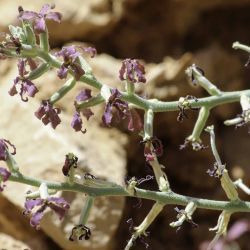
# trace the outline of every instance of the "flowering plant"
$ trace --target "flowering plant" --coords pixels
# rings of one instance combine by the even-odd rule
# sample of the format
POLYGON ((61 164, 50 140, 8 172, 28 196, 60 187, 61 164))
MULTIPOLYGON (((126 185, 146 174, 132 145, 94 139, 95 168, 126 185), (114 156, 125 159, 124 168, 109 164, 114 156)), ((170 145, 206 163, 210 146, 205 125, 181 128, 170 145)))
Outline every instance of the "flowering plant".
MULTIPOLYGON (((158 190, 153 191, 137 188, 142 182, 152 180, 151 176, 140 179, 134 177, 127 181, 124 186, 100 180, 91 174, 82 175, 88 182, 81 184, 77 183, 78 158, 71 153, 67 154, 62 172, 68 180, 61 183, 41 180, 34 177, 23 175, 14 158, 17 148, 6 138, 0 140, 0 160, 5 162, 6 167, 0 167, 0 192, 4 191, 4 187, 11 181, 27 184, 39 188, 38 191, 27 193, 24 208, 24 215, 31 215, 30 224, 38 230, 43 216, 46 209, 51 209, 62 219, 70 208, 70 204, 61 197, 50 196, 52 192, 61 190, 85 193, 88 197, 83 207, 80 224, 73 226, 69 240, 83 239, 88 240, 91 236, 91 229, 87 226, 89 212, 95 199, 101 196, 119 196, 134 197, 151 200, 155 203, 142 223, 136 227, 131 226, 132 235, 124 250, 131 249, 138 239, 148 247, 144 238, 148 235, 147 230, 155 219, 168 204, 173 204, 186 207, 182 209, 176 208, 177 220, 171 223, 170 226, 179 229, 185 221, 196 227, 198 226, 191 218, 197 208, 217 210, 221 211, 217 226, 210 230, 216 230, 216 235, 207 249, 213 249, 220 236, 226 233, 228 224, 232 215, 237 212, 250 212, 250 203, 239 198, 238 188, 250 194, 248 187, 240 180, 233 181, 226 167, 222 162, 216 147, 214 129, 213 125, 205 127, 211 110, 217 106, 233 102, 240 102, 243 112, 235 118, 225 121, 225 125, 234 125, 238 127, 245 125, 249 122, 250 98, 250 90, 224 92, 207 79, 203 70, 193 64, 185 71, 191 82, 205 89, 209 96, 204 98, 196 98, 192 96, 180 97, 179 101, 165 102, 154 99, 143 98, 135 93, 135 84, 146 84, 145 68, 137 59, 125 59, 122 63, 119 73, 120 81, 125 83, 125 91, 112 88, 96 79, 92 72, 91 68, 85 60, 83 53, 88 53, 93 59, 97 52, 92 47, 70 46, 64 47, 58 52, 53 54, 50 49, 46 19, 52 20, 59 23, 62 17, 60 13, 51 11, 55 6, 45 4, 39 12, 27 11, 20 7, 18 17, 21 23, 20 27, 10 26, 10 34, 6 34, 5 39, 0 45, 0 52, 1 58, 18 58, 18 75, 9 91, 9 95, 13 96, 19 93, 21 101, 28 102, 30 98, 34 98, 39 89, 33 82, 51 68, 57 68, 57 76, 61 79, 67 79, 64 85, 55 93, 47 99, 42 101, 34 115, 45 125, 50 124, 54 130, 60 125, 61 121, 60 115, 61 111, 55 104, 60 100, 79 82, 96 89, 99 93, 93 96, 89 87, 82 90, 72 102, 75 108, 71 124, 72 128, 77 132, 87 133, 83 126, 82 116, 89 120, 94 114, 90 108, 105 102, 102 118, 103 125, 111 127, 114 119, 118 121, 128 119, 128 130, 138 132, 144 146, 144 154, 146 163, 152 168, 155 180, 158 186, 158 190), (191 135, 185 139, 181 149, 183 149, 189 145, 196 151, 208 148, 202 144, 201 135, 204 130, 210 134, 212 152, 215 158, 215 163, 213 169, 208 171, 209 176, 219 179, 229 201, 221 201, 202 199, 178 194, 172 191, 163 165, 159 163, 158 159, 163 153, 163 146, 160 140, 154 136, 153 126, 154 114, 160 112, 180 111, 176 119, 182 123, 188 109, 198 111, 198 117, 191 135), (141 110, 144 114, 144 119, 142 120, 137 110, 141 110)), ((250 53, 250 47, 237 42, 233 44, 233 49, 240 49, 250 53)))

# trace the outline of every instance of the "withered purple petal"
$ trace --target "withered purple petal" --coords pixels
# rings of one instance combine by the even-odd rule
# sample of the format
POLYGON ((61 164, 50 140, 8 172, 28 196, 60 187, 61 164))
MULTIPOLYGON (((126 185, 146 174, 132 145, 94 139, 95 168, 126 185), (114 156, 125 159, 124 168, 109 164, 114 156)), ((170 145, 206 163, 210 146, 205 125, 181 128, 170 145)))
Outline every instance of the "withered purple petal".
POLYGON ((43 207, 33 214, 30 220, 30 224, 31 226, 36 228, 37 230, 40 229, 40 224, 41 220, 44 215, 44 213, 46 208, 45 204, 43 207))
POLYGON ((63 63, 57 72, 57 76, 61 79, 65 79, 67 77, 68 69, 63 63))
POLYGON ((24 205, 25 209, 24 214, 27 214, 31 212, 33 208, 37 206, 41 206, 43 203, 44 205, 44 203, 43 199, 38 198, 36 199, 30 199, 26 200, 24 205))
POLYGON ((82 110, 81 111, 82 115, 88 120, 90 119, 90 117, 94 115, 94 114, 91 109, 87 108, 82 110))
POLYGON ((112 105, 111 105, 108 103, 105 108, 104 114, 103 114, 102 118, 103 122, 106 126, 110 126, 112 119, 113 115, 112 114, 112 105))
POLYGON ((120 80, 126 80, 126 79, 132 83, 140 82, 145 83, 146 81, 145 75, 145 71, 144 67, 138 60, 134 59, 126 59, 122 61, 122 65, 120 70, 119 71, 119 76, 120 80))
POLYGON ((56 22, 60 23, 62 18, 62 14, 58 12, 50 12, 46 15, 46 19, 55 21, 56 22))
POLYGON ((77 131, 81 131, 82 129, 82 120, 80 116, 79 112, 76 111, 73 116, 72 123, 71 121, 71 126, 77 133, 77 131))
POLYGON ((76 97, 75 99, 78 103, 79 102, 85 101, 91 98, 92 97, 91 93, 91 89, 85 89, 81 91, 80 92, 76 97))
POLYGON ((122 119, 123 119, 129 115, 129 112, 128 103, 120 99, 122 95, 121 94, 117 89, 112 89, 111 91, 111 95, 108 100, 107 104, 106 104, 104 113, 102 117, 103 122, 106 126, 110 126, 112 119, 113 115, 112 114, 112 107, 114 107, 118 112, 118 116, 119 120, 122 119))
POLYGON ((139 114, 138 113, 135 109, 131 109, 130 112, 129 116, 128 129, 131 131, 141 131, 143 127, 143 124, 139 114))
POLYGON ((82 77, 81 76, 85 74, 85 72, 82 68, 78 63, 74 63, 70 65, 70 67, 72 70, 74 74, 76 80, 78 80, 82 77))

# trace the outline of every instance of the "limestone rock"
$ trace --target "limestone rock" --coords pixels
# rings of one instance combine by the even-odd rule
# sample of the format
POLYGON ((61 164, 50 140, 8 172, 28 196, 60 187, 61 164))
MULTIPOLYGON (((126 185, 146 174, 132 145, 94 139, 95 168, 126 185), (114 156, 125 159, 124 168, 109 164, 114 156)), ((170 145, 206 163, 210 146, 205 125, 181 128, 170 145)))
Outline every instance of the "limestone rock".
POLYGON ((13 250, 17 250, 24 249, 22 250, 27 250, 31 249, 27 245, 20 241, 18 241, 12 237, 6 234, 0 233, 0 242, 1 250, 9 250, 9 249, 13 250))

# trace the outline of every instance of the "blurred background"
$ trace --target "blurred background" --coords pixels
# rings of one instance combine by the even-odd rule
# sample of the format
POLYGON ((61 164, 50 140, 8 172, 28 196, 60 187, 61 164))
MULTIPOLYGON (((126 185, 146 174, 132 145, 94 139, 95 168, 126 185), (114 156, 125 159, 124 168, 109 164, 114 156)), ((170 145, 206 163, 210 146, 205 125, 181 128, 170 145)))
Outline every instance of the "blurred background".
MULTIPOLYGON (((235 51, 231 48, 234 41, 250 44, 250 16, 250 0, 212 0, 208 1, 190 0, 84 0, 30 1, 0 0, 0 32, 6 32, 9 24, 17 24, 17 6, 22 5, 25 10, 39 10, 44 3, 56 3, 56 10, 63 14, 62 24, 48 23, 51 46, 55 51, 67 44, 75 42, 82 45, 96 47, 98 54, 96 58, 89 60, 95 75, 102 82, 123 89, 123 85, 118 78, 118 72, 123 58, 139 58, 146 64, 147 85, 138 86, 137 91, 142 95, 163 100, 178 100, 180 96, 192 95, 200 98, 207 95, 203 89, 193 87, 188 82, 185 75, 185 69, 194 62, 204 70, 205 75, 223 91, 240 90, 249 88, 250 69, 243 66, 248 59, 248 55, 241 51, 235 51)), ((87 133, 83 135, 74 133, 70 127, 70 121, 74 109, 73 100, 78 92, 86 86, 81 83, 58 104, 63 110, 62 123, 55 132, 50 127, 43 127, 33 114, 39 105, 39 100, 47 98, 64 83, 56 77, 55 71, 52 70, 35 82, 40 90, 38 99, 22 104, 17 96, 10 98, 7 93, 17 72, 15 60, 5 60, 0 62, 0 72, 1 118, 0 125, 1 137, 9 139, 17 148, 17 159, 23 172, 31 175, 58 181, 63 180, 61 172, 65 154, 73 151, 79 156, 82 169, 104 179, 123 184, 125 178, 134 176, 141 178, 152 173, 150 168, 146 165, 139 136, 127 131, 126 124, 115 124, 115 128, 107 129, 100 124, 103 107, 95 107, 95 117, 83 125, 87 128, 87 133)), ((114 197, 96 199, 88 225, 92 229, 93 237, 88 241, 70 243, 67 239, 73 226, 77 223, 85 196, 63 192, 64 197, 71 202, 72 208, 65 221, 60 222, 49 213, 44 218, 41 230, 37 231, 30 227, 28 219, 22 216, 24 194, 27 188, 19 184, 7 183, 7 187, 0 197, 0 249, 106 250, 122 250, 130 236, 129 225, 125 222, 131 217, 136 226, 142 221, 152 206, 152 202, 143 200, 140 208, 136 207, 137 200, 114 197)), ((196 111, 187 111, 188 118, 181 123, 177 122, 177 112, 156 114, 153 133, 164 143, 164 154, 159 160, 165 166, 172 190, 181 194, 210 199, 226 200, 226 196, 220 186, 219 180, 209 176, 206 171, 213 166, 214 160, 210 149, 195 152, 188 148, 179 152, 179 146, 192 131, 197 115, 196 111)), ((167 206, 149 229, 150 237, 145 239, 151 249, 164 250, 188 250, 194 249, 205 250, 208 242, 215 236, 208 229, 216 225, 219 212, 198 209, 193 216, 193 221, 199 225, 197 229, 186 223, 178 232, 168 224, 176 219, 175 206, 167 206)), ((222 125, 224 120, 234 117, 241 112, 239 104, 231 104, 213 109, 208 124, 215 124, 217 144, 222 160, 227 166, 233 179, 242 178, 245 183, 250 185, 249 152, 250 148, 248 127, 236 129, 222 125)), ((229 227, 232 236, 219 244, 217 249, 250 249, 249 231, 250 227, 250 214, 233 214, 229 227)), ((152 190, 157 188, 153 180, 140 186, 152 190)), ((209 136, 203 132, 202 139, 205 145, 209 145, 209 136)), ((138 242, 134 249, 145 249, 144 245, 138 242)), ((250 200, 247 195, 240 193, 241 199, 250 200)))

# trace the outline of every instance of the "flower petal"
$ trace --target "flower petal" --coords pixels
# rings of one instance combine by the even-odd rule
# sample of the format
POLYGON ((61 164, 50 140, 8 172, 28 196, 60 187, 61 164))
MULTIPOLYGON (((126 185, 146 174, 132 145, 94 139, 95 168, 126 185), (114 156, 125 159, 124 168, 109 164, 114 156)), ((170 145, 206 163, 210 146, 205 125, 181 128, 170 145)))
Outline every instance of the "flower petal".
POLYGON ((46 26, 45 21, 43 17, 39 17, 41 18, 36 18, 35 21, 34 28, 37 34, 44 33, 46 30, 46 26))
POLYGON ((91 89, 85 89, 81 91, 80 92, 76 97, 75 99, 78 103, 79 102, 85 101, 91 98, 92 97, 91 93, 91 89))
POLYGON ((62 14, 58 12, 50 12, 46 15, 46 19, 55 21, 56 22, 60 23, 62 18, 62 14))
POLYGON ((0 167, 0 175, 1 179, 5 182, 7 181, 11 174, 6 168, 4 168, 0 167))
POLYGON ((39 16, 38 13, 31 11, 21 11, 18 17, 23 20, 25 20, 29 21, 38 17, 39 16))
POLYGON ((75 112, 73 116, 72 122, 71 123, 71 127, 77 132, 82 130, 82 120, 79 113, 77 112, 75 112))
POLYGON ((46 206, 44 206, 44 209, 39 209, 36 213, 35 212, 32 216, 30 220, 30 224, 31 226, 36 228, 38 230, 40 228, 40 224, 41 220, 44 215, 44 212, 46 208, 46 206))
POLYGON ((39 13, 41 16, 45 16, 45 14, 47 14, 50 9, 51 11, 52 7, 50 4, 44 4, 41 9, 39 13))
POLYGON ((37 206, 41 206, 44 202, 44 200, 39 198, 35 199, 30 199, 26 200, 24 205, 25 209, 24 213, 26 214, 31 212, 32 209, 37 206))
POLYGON ((57 72, 57 76, 61 79, 65 79, 67 76, 68 70, 69 69, 65 67, 63 63, 62 65, 57 72))

